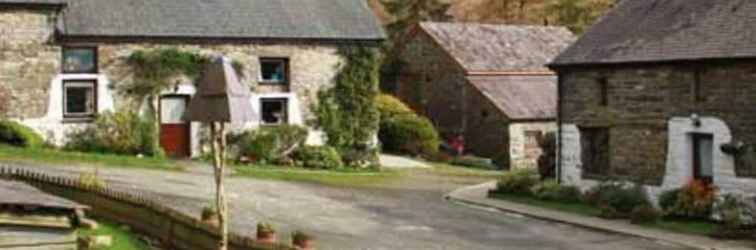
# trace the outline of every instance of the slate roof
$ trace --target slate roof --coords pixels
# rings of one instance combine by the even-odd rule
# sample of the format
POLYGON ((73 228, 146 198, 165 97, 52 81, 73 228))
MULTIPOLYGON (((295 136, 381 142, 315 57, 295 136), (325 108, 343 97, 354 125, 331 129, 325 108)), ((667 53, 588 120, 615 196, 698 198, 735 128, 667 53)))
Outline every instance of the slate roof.
POLYGON ((574 35, 564 27, 546 26, 527 26, 457 23, 446 23, 424 22, 419 26, 430 35, 445 50, 469 72, 476 71, 488 72, 495 71, 547 71, 544 65, 549 62, 571 43, 575 40, 574 35))
POLYGON ((22 182, 6 180, 0 179, 0 205, 27 205, 38 206, 61 209, 69 209, 86 208, 86 206, 80 205, 72 201, 48 194, 41 191, 34 187, 22 182))
POLYGON ((467 78, 471 85, 477 89, 499 109, 507 115, 511 120, 531 120, 552 119, 556 119, 557 99, 557 88, 556 84, 557 78, 555 75, 542 75, 538 76, 528 75, 499 75, 497 76, 469 76, 467 78))
POLYGON ((59 26, 61 34, 65 36, 149 37, 235 38, 257 38, 324 39, 347 40, 380 40, 385 38, 385 34, 365 1, 361 0, 64 0, 68 3, 59 26))
POLYGON ((608 13, 573 45, 555 59, 551 66, 578 64, 588 64, 690 60, 724 58, 756 57, 756 1, 750 0, 624 0, 608 13))

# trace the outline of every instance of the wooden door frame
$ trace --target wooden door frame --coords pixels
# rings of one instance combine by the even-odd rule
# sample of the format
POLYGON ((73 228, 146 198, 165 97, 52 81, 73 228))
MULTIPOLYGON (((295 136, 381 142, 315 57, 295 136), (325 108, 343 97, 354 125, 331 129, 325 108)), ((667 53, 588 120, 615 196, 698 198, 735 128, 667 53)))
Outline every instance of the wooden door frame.
MULTIPOLYGON (((186 109, 188 106, 189 102, 191 99, 191 95, 187 94, 164 94, 159 96, 158 101, 158 111, 157 109, 158 117, 158 123, 161 128, 163 124, 162 121, 162 100, 166 98, 181 98, 185 100, 186 109)), ((187 128, 186 137, 188 142, 186 146, 187 157, 191 158, 192 154, 192 131, 191 122, 185 121, 187 128)), ((160 127, 160 134, 157 136, 159 141, 162 136, 163 131, 160 127)), ((162 145, 161 146, 162 149, 162 145)))

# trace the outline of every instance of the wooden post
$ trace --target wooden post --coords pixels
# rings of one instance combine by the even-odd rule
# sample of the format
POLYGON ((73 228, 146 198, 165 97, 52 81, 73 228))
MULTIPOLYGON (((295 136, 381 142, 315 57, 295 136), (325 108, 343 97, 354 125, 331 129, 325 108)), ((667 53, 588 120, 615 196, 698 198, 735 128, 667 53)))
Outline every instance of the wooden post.
POLYGON ((221 239, 218 243, 218 250, 227 250, 228 242, 228 233, 227 216, 228 212, 224 192, 223 182, 225 163, 225 151, 226 146, 225 131, 225 124, 222 122, 211 122, 211 135, 213 143, 214 166, 214 170, 216 186, 216 211, 218 219, 221 239))

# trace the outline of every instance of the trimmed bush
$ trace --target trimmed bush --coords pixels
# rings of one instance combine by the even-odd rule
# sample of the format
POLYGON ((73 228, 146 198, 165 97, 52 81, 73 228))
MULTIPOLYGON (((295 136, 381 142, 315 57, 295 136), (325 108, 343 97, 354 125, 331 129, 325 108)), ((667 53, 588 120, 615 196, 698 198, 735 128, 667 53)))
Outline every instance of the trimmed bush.
POLYGON ((293 157, 297 165, 307 168, 320 169, 327 169, 340 168, 344 165, 341 157, 335 148, 327 146, 305 146, 300 148, 294 153, 293 157))
POLYGON ((375 103, 380 113, 382 119, 389 119, 396 116, 403 115, 415 115, 414 111, 407 106, 407 105, 397 98, 391 95, 387 94, 381 94, 375 97, 375 103))
POLYGON ((32 129, 24 125, 14 121, 4 120, 0 120, 0 143, 8 144, 19 147, 38 147, 43 146, 44 142, 40 135, 38 134, 32 129))
POLYGON ((596 186, 587 192, 585 196, 586 201, 600 208, 609 212, 616 213, 620 216, 625 217, 629 215, 635 207, 642 206, 650 204, 645 193, 640 185, 629 185, 626 183, 621 182, 607 181, 596 186))
POLYGON ((513 170, 504 174, 499 180, 495 192, 508 194, 523 195, 531 195, 531 190, 539 181, 539 177, 537 172, 533 169, 519 169, 517 170, 513 170))
POLYGON ((411 115, 401 115, 381 121, 381 129, 379 133, 379 138, 383 145, 384 151, 415 155, 431 155, 437 153, 441 141, 439 136, 432 124, 427 118, 411 115))
POLYGON ((487 170, 494 170, 498 169, 491 159, 473 156, 466 156, 456 157, 450 162, 454 165, 487 170))
POLYGON ((253 162, 260 162, 264 163, 273 162, 285 162, 289 155, 299 148, 305 143, 308 134, 308 130, 300 126, 292 125, 279 125, 275 126, 266 126, 253 130, 246 131, 240 134, 229 136, 229 143, 235 146, 239 157, 248 159, 253 162))
POLYGON ((578 188, 573 186, 566 186, 560 185, 557 181, 553 180, 548 180, 543 182, 539 183, 531 188, 532 194, 537 198, 543 200, 558 201, 570 203, 576 203, 580 202, 582 194, 578 188))
POLYGON ((634 208, 630 214, 630 219, 631 223, 636 224, 650 224, 655 223, 659 221, 661 217, 661 213, 651 206, 649 205, 643 205, 634 208))
POLYGON ((110 153, 114 154, 131 155, 142 154, 152 156, 162 156, 163 153, 157 142, 157 134, 155 130, 155 124, 151 119, 140 117, 136 112, 126 111, 120 111, 118 112, 107 112, 100 114, 92 127, 70 133, 68 136, 70 138, 65 147, 66 150, 89 152, 110 153))

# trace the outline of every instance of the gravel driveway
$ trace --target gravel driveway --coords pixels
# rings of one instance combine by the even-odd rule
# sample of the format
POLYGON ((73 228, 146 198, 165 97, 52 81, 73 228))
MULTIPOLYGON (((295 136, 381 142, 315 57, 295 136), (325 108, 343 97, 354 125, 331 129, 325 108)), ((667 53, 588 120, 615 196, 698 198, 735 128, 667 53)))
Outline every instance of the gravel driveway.
MULTIPOLYGON (((299 228, 315 235, 320 249, 545 249, 572 249, 576 250, 601 249, 621 250, 626 249, 683 249, 676 246, 620 235, 616 235, 473 208, 450 203, 440 198, 447 192, 461 186, 480 181, 463 177, 442 177, 420 171, 415 171, 391 183, 371 188, 347 188, 310 184, 263 180, 238 177, 228 179, 226 184, 230 202, 231 231, 253 234, 259 220, 270 222, 277 227, 281 239, 288 240, 288 232, 299 228)), ((195 167, 187 172, 173 172, 130 169, 100 169, 100 176, 112 185, 147 193, 167 204, 192 215, 199 216, 202 207, 210 203, 214 191, 209 171, 195 167)), ((76 175, 82 169, 74 167, 63 168, 46 168, 56 173, 76 175)))

